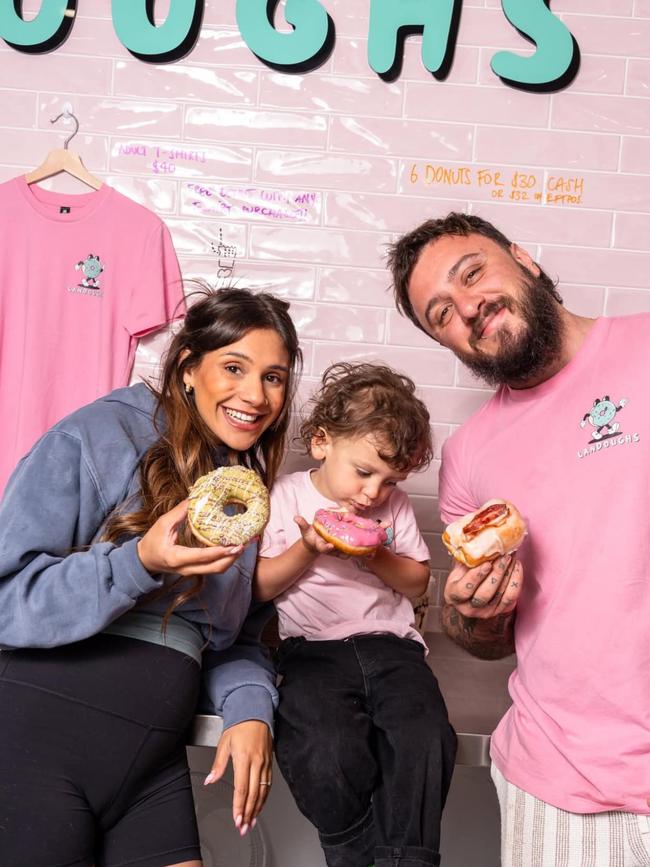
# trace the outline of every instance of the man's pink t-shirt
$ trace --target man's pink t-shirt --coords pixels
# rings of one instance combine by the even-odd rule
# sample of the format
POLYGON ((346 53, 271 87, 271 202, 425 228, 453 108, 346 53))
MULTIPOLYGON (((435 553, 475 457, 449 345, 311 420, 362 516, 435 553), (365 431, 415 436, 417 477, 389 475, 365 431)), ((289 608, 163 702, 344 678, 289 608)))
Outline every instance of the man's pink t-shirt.
MULTIPOLYGON (((281 638, 302 636, 309 640, 336 640, 359 634, 385 632, 423 642, 415 628, 413 607, 407 597, 391 589, 379 578, 363 566, 363 560, 345 559, 321 554, 289 589, 274 600, 279 617, 279 633, 281 638)), ((277 556, 301 538, 300 532, 293 519, 297 514, 311 522, 317 509, 338 508, 337 504, 324 498, 315 487, 308 471, 286 475, 276 481, 271 494, 271 516, 260 547, 261 557, 277 556)), ((364 517, 386 521, 392 526, 394 537, 390 547, 393 552, 421 562, 429 560, 429 550, 420 533, 407 495, 397 487, 381 507, 364 512, 364 517)))
POLYGON ((72 195, 44 190, 18 177, 0 185, 0 447, 0 495, 18 460, 50 426, 78 407, 128 383, 138 338, 183 314, 183 292, 179 268, 168 230, 158 216, 104 184, 97 192, 72 195))
POLYGON ((492 738, 492 759, 506 779, 543 801, 575 813, 621 810, 650 815, 650 426, 648 375, 650 368, 650 314, 597 320, 575 357, 556 376, 534 388, 516 391, 503 387, 444 445, 439 500, 444 521, 449 522, 497 496, 514 502, 527 520, 529 533, 518 554, 524 567, 524 589, 518 606, 515 631, 517 667, 508 684, 513 703, 492 738))

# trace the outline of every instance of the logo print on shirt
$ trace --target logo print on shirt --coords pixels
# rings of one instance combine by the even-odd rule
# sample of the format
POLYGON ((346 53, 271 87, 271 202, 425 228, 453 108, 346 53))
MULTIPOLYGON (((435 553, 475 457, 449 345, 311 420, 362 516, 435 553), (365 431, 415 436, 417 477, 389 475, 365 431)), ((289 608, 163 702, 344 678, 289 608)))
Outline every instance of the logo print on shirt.
POLYGON ((588 421, 593 427, 591 443, 616 435, 620 428, 619 422, 612 423, 617 412, 619 412, 628 402, 626 398, 622 398, 618 406, 613 403, 608 395, 602 398, 596 398, 591 408, 584 416, 580 423, 580 427, 584 428, 588 421))
POLYGON ((585 428, 587 424, 591 424, 591 438, 587 447, 578 450, 578 457, 581 458, 613 446, 640 442, 640 437, 639 433, 625 434, 620 429, 620 423, 614 420, 616 416, 628 403, 628 398, 622 398, 617 406, 610 398, 608 394, 603 397, 595 398, 592 407, 585 414, 580 422, 580 427, 585 428))
POLYGON ((103 293, 100 286, 99 279, 99 275, 104 271, 104 267, 101 262, 100 257, 91 253, 86 258, 75 264, 75 270, 81 271, 83 275, 81 281, 75 286, 68 289, 69 292, 89 295, 96 297, 101 297, 103 293))

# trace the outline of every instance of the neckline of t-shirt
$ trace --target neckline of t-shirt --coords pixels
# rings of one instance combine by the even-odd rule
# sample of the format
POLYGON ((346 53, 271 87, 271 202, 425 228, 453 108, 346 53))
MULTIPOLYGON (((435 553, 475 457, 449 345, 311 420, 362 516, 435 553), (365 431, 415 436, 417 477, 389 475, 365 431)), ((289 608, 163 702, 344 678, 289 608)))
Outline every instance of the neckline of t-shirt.
POLYGON ((328 498, 318 490, 312 476, 317 470, 317 468, 312 468, 306 471, 307 483, 310 488, 315 494, 332 508, 339 509, 340 507, 337 502, 328 498))
POLYGON ((590 364, 593 356, 598 350, 611 324, 611 318, 605 317, 598 317, 587 334, 582 344, 576 353, 564 367, 549 379, 534 387, 523 389, 514 389, 506 385, 504 390, 509 400, 515 402, 520 402, 537 399, 549 391, 558 387, 562 382, 590 364))
POLYGON ((92 192, 71 194, 43 189, 36 184, 28 184, 25 176, 21 175, 15 179, 16 183, 29 207, 45 219, 62 224, 77 222, 86 219, 96 212, 100 206, 104 203, 112 191, 111 187, 105 183, 97 190, 92 192), (69 212, 57 211, 52 210, 52 206, 63 208, 70 208, 69 212))

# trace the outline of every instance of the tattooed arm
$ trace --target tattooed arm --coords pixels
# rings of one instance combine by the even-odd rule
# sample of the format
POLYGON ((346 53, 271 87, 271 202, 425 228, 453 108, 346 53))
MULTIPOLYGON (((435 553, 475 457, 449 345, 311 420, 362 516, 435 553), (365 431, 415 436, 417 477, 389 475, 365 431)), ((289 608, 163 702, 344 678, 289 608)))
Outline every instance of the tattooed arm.
POLYGON ((454 641, 474 655, 484 659, 498 659, 515 652, 514 637, 515 610, 523 583, 523 571, 520 563, 511 555, 472 569, 458 563, 447 578, 441 620, 444 630, 454 641))
POLYGON ((515 613, 498 615, 488 620, 474 617, 466 617, 451 605, 445 604, 442 609, 441 616, 441 622, 444 630, 454 641, 473 655, 482 659, 491 660, 500 659, 514 652, 514 625, 515 613))

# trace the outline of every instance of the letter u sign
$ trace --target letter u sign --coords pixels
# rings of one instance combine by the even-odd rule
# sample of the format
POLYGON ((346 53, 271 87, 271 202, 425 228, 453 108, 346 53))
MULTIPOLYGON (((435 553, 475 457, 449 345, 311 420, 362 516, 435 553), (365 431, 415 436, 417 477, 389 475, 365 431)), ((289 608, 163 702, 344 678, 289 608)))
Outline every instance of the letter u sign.
MULTIPOLYGON (((166 20, 157 26, 154 20, 154 0, 112 0, 112 19, 117 36, 125 47, 138 58, 152 62, 160 62, 180 59, 191 50, 197 39, 203 16, 204 0, 171 0, 166 20)), ((77 12, 77 0, 42 0, 40 10, 33 20, 25 21, 20 13, 22 1, 0 0, 0 37, 15 49, 29 53, 41 53, 55 49, 63 43, 69 34, 77 12)))

